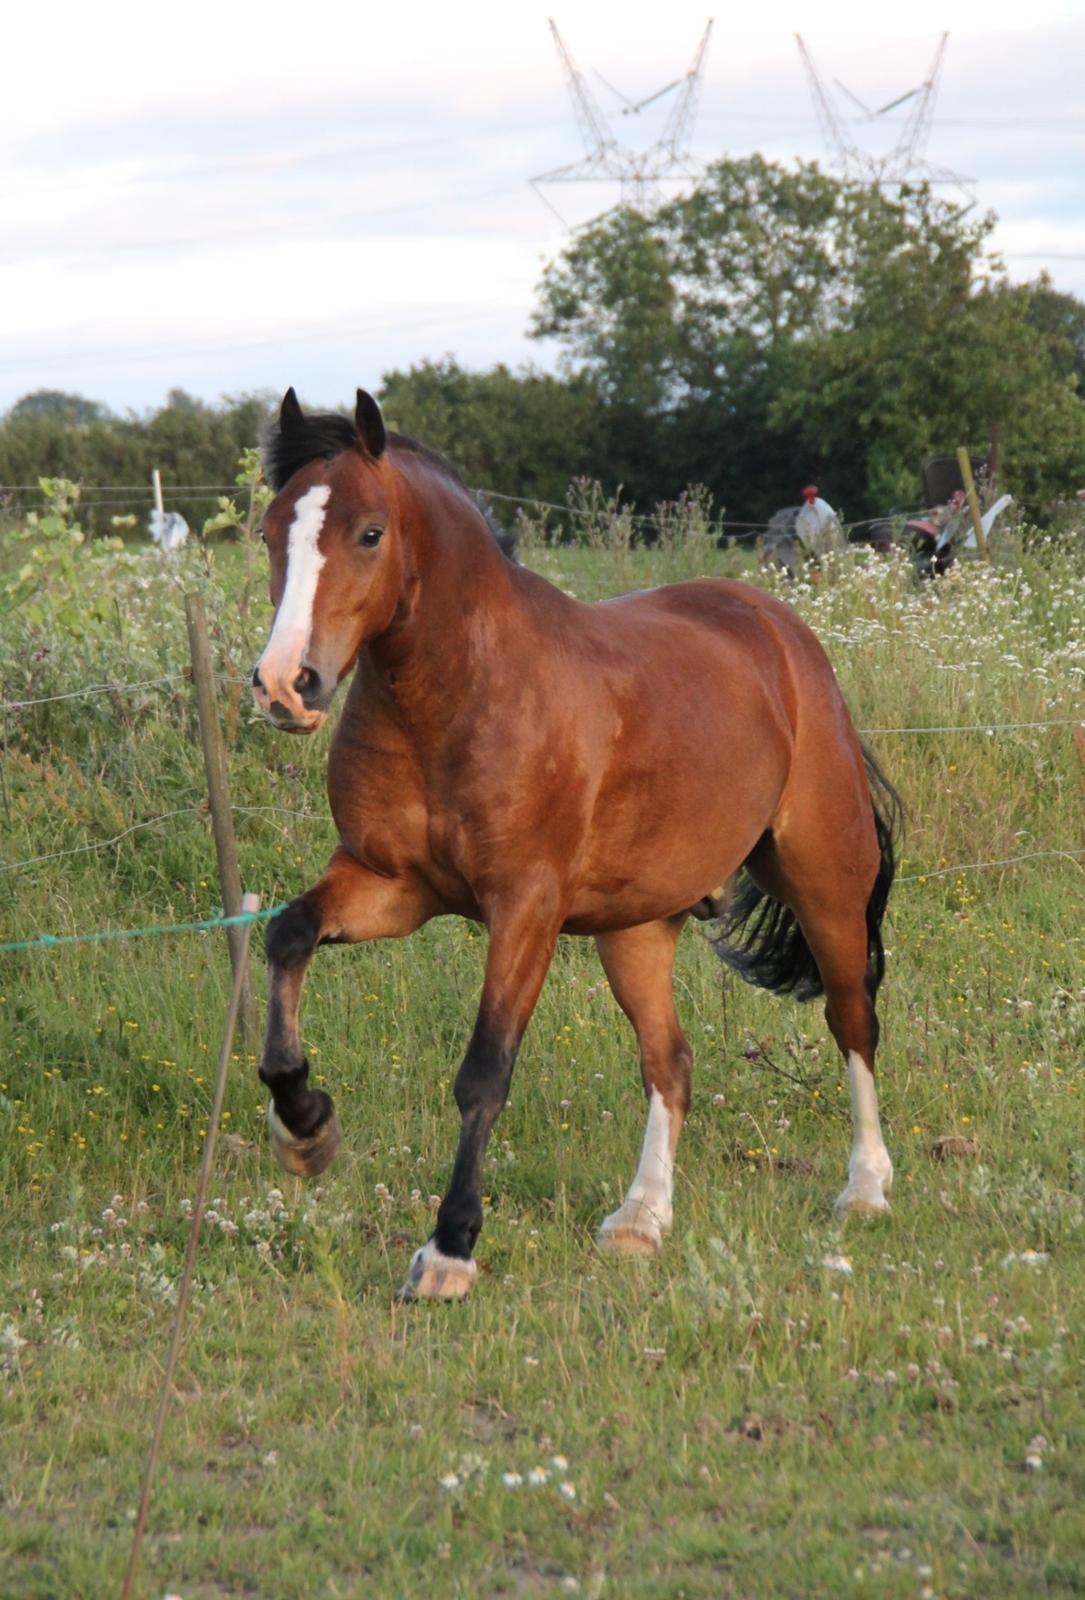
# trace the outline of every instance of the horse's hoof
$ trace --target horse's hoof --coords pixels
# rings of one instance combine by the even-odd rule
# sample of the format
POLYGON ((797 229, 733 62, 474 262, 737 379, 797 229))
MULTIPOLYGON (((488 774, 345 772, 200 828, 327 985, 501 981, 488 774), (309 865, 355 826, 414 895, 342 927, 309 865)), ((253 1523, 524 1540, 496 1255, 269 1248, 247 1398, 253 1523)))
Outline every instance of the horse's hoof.
POLYGON ((395 1298, 402 1304, 419 1299, 462 1300, 469 1294, 477 1279, 477 1266, 473 1260, 446 1256, 439 1250, 432 1239, 417 1250, 411 1262, 406 1279, 395 1298))
POLYGON ((879 1182, 875 1178, 867 1181, 849 1185, 834 1203, 834 1213, 841 1218, 852 1216, 874 1216, 888 1213, 890 1208, 888 1199, 879 1182))
POLYGON ((597 1245, 603 1252, 619 1255, 653 1257, 661 1252, 664 1232, 656 1215, 645 1206, 636 1206, 628 1209, 624 1207, 604 1220, 597 1233, 597 1245))
POLYGON ((342 1142, 342 1133, 338 1119, 333 1112, 320 1126, 314 1134, 306 1138, 300 1138, 291 1133, 278 1116, 271 1101, 267 1115, 273 1153, 278 1164, 286 1171, 296 1176, 313 1177, 323 1172, 337 1154, 342 1142))

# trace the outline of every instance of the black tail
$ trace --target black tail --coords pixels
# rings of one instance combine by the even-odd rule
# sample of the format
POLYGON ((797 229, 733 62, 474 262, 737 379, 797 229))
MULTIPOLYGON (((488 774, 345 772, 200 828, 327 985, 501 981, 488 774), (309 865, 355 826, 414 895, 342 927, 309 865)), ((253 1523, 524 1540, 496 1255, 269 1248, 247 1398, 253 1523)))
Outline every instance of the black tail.
MULTIPOLYGON (((711 942, 720 958, 747 982, 805 1002, 823 993, 821 975, 797 919, 788 907, 766 894, 743 869, 730 900, 720 914, 721 934, 711 942)), ((872 998, 883 978, 885 962, 881 926, 895 872, 895 844, 901 827, 902 807, 899 797, 869 750, 863 746, 881 863, 866 908, 868 948, 868 987, 872 998)))
POLYGON ((868 944, 868 982, 871 999, 875 995, 884 975, 885 959, 881 933, 881 926, 896 871, 896 846, 903 828, 903 804, 898 793, 882 771, 870 750, 863 744, 862 751, 869 781, 880 859, 880 867, 868 901, 866 912, 868 944))

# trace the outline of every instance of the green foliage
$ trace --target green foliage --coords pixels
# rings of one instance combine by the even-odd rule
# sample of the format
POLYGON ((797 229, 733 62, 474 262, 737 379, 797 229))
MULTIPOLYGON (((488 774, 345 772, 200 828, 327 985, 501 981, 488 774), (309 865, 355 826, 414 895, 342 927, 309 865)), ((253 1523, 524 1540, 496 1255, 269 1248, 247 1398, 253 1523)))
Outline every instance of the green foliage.
POLYGON ((983 246, 994 218, 970 221, 922 188, 891 202, 872 190, 854 193, 843 236, 845 271, 853 292, 827 327, 800 340, 793 377, 771 411, 774 420, 799 427, 828 463, 855 453, 865 464, 865 502, 874 507, 914 500, 916 464, 922 456, 950 452, 960 442, 986 450, 994 421, 1002 424, 1001 477, 1025 506, 1039 507, 1085 475, 1085 408, 1072 375, 1059 367, 1060 337, 1037 328, 1030 317, 1033 293, 1028 286, 1011 286, 999 272, 983 273, 983 246))
POLYGON ((440 361, 423 361, 404 372, 394 371, 383 376, 380 397, 387 421, 447 454, 470 486, 547 500, 561 500, 570 477, 595 471, 605 446, 597 394, 591 381, 575 378, 565 382, 530 368, 515 374, 502 364, 481 373, 471 373, 450 357, 440 361))
MULTIPOLYGON (((232 482, 240 453, 255 447, 269 415, 271 401, 265 394, 228 397, 217 407, 207 406, 176 389, 165 406, 143 417, 112 418, 104 408, 78 397, 64 397, 87 409, 78 424, 69 410, 17 403, 0 424, 0 485, 34 484, 43 475, 61 477, 90 486, 130 486, 146 494, 146 506, 138 516, 145 530, 150 503, 151 470, 157 466, 163 476, 167 507, 182 513, 191 526, 201 527, 216 499, 214 487, 232 482), (210 486, 185 495, 171 492, 171 485, 210 486)), ((131 513, 131 503, 113 504, 107 494, 100 505, 84 503, 83 524, 88 536, 96 537, 111 531, 113 512, 131 513)))
MULTIPOLYGON (((92 581, 82 593, 85 580, 81 567, 89 559, 82 549, 86 536, 76 517, 80 493, 78 485, 66 479, 40 478, 39 488, 48 509, 41 513, 29 512, 24 523, 9 532, 0 579, 0 613, 17 613, 20 626, 40 627, 49 613, 62 630, 82 625, 84 597, 92 615, 101 617, 105 602, 92 581)), ((120 547, 120 540, 109 540, 94 546, 91 560, 120 547)))
MULTIPOLYGON (((1085 306, 1043 284, 1015 289, 985 253, 994 218, 974 216, 917 186, 889 196, 876 187, 828 176, 806 162, 787 169, 757 156, 714 163, 694 190, 645 217, 628 210, 612 213, 581 233, 543 273, 532 333, 563 343, 566 371, 589 371, 614 408, 634 409, 655 422, 649 466, 655 496, 673 496, 677 484, 699 480, 740 516, 762 516, 797 499, 802 483, 814 477, 852 517, 917 500, 919 460, 965 443, 985 449, 994 422, 1001 424, 1003 481, 1033 509, 1077 486, 1085 474, 1085 404, 1077 384, 1085 341, 1085 306)), ((641 497, 643 476, 624 480, 641 497)))
POLYGON ((1028 320, 1035 328, 1048 336, 1054 360, 1063 376, 1076 378, 1078 394, 1085 395, 1085 303, 1075 295, 1056 290, 1046 272, 1029 287, 1028 320))
POLYGON ((79 426, 108 419, 111 415, 108 406, 78 394, 55 390, 44 389, 31 392, 13 404, 7 414, 7 421, 37 418, 47 418, 72 426, 79 426))
POLYGON ((274 497, 273 493, 264 479, 259 450, 255 447, 243 450, 234 481, 238 487, 248 491, 247 501, 243 508, 232 496, 222 496, 218 498, 216 511, 204 520, 202 531, 205 538, 217 533, 232 532, 249 542, 255 538, 262 516, 274 497))
POLYGON ((675 332, 679 309, 675 263, 654 222, 631 208, 619 208, 581 232, 560 259, 545 270, 541 292, 542 303, 530 328, 535 337, 558 337, 569 346, 567 369, 582 365, 592 373, 609 401, 649 410, 661 405, 668 392, 677 355, 675 332))

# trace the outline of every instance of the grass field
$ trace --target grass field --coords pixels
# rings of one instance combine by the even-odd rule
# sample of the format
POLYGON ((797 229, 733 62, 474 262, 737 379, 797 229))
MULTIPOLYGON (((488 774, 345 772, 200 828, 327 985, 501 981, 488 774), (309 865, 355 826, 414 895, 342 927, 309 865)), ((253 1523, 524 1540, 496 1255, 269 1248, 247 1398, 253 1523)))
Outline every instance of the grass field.
MULTIPOLYGON (((253 1040, 238 1045, 187 1334, 145 1545, 141 1594, 192 1599, 430 1596, 782 1597, 1067 1596, 1085 1593, 1085 959, 1085 860, 1084 847, 1082 774, 1069 727, 871 736, 908 809, 908 832, 888 920, 879 1085, 897 1182, 889 1218, 840 1226, 831 1217, 851 1143, 846 1088, 819 1010, 772 999, 732 981, 693 930, 681 945, 678 1003, 696 1055, 694 1106, 679 1154, 675 1232, 658 1262, 601 1259, 592 1232, 633 1176, 645 1119, 631 1039, 587 941, 562 941, 491 1147, 479 1287, 468 1304, 395 1307, 391 1297, 448 1173, 457 1124, 450 1085, 473 1020, 484 949, 479 929, 441 920, 406 942, 319 953, 307 987, 303 1029, 315 1070, 335 1095, 349 1149, 317 1188, 283 1179, 266 1148, 253 1040), (957 871, 956 865, 1027 856, 1019 865, 957 871)), ((94 1600, 119 1592, 172 1312, 225 1008, 228 970, 220 933, 0 956, 0 1595, 5 1600, 94 1600)), ((0 940, 164 923, 213 914, 219 902, 189 686, 175 679, 134 692, 60 701, 4 714, 0 940), (105 848, 82 849, 173 811, 105 848)), ((1071 548, 1038 542, 919 590, 903 563, 858 556, 791 595, 826 643, 862 728, 1037 722, 1085 710, 1085 566, 1071 548)), ((5 701, 164 677, 186 664, 181 588, 207 591, 225 678, 244 676, 269 615, 242 550, 164 570, 154 552, 64 560, 36 604, 6 617, 0 651, 5 701)), ((326 741, 285 741, 253 716, 239 683, 222 684, 244 883, 276 903, 314 880, 333 841, 321 793, 326 741)), ((526 559, 582 598, 736 563, 678 514, 654 551, 603 535, 582 549, 529 545, 526 559)))

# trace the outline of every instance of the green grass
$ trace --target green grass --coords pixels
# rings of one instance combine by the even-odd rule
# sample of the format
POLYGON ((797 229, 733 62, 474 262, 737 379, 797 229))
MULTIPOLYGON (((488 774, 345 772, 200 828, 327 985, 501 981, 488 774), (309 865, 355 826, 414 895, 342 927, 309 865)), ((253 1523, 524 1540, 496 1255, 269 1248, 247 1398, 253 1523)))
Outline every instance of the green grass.
MULTIPOLYGON (((594 1252, 592 1232, 633 1175, 645 1119, 631 1040, 587 942, 563 941, 527 1038, 489 1159, 480 1284, 467 1305, 394 1307, 392 1296, 449 1170, 457 1125, 450 1084, 472 1024, 485 947, 479 929, 442 920, 405 942, 318 954, 305 996, 304 1034, 315 1069, 337 1098, 348 1150, 318 1188, 283 1179, 266 1148, 253 1042, 239 1042, 192 1308, 152 1506, 140 1591, 148 1597, 536 1596, 1068 1596, 1085 1592, 1085 1414, 1081 1333, 1085 1311, 1084 856, 923 878, 950 865, 1082 846, 1083 788, 1069 729, 873 740, 910 810, 901 881, 891 901, 879 1081, 896 1182, 892 1215, 871 1224, 832 1221, 850 1142, 846 1089, 821 1016, 735 984, 692 930, 681 944, 678 1002, 696 1054, 695 1100, 680 1151, 675 1232, 658 1262, 611 1262, 594 1252), (977 1140, 975 1153, 940 1163, 931 1148, 946 1133, 977 1140)), ((0 957, 0 1193, 0 1596, 89 1600, 119 1592, 165 1350, 224 1015, 228 972, 221 934, 0 957)), ((1043 548, 917 592, 902 567, 864 563, 793 593, 829 647, 860 724, 868 727, 1038 720, 1081 712, 1085 586, 1080 563, 1043 548)), ((99 840, 203 796, 188 689, 182 683, 127 700, 72 701, 8 716, 4 725, 5 863, 99 840)), ((192 811, 112 846, 0 875, 0 939, 185 919, 214 912, 218 901, 208 820, 192 811)), ((232 788, 241 812, 242 875, 271 902, 313 881, 333 841, 321 794, 326 743, 279 740, 237 701, 230 719, 232 788)), ((95 579, 125 627, 8 629, 0 659, 8 698, 184 665, 179 584, 146 576, 141 557, 95 579)), ((660 550, 534 548, 531 561, 582 597, 734 563, 733 555, 674 544, 660 550)), ((241 563, 228 551, 205 582, 217 598, 218 650, 234 672, 250 658, 267 612, 235 605, 241 563)))

